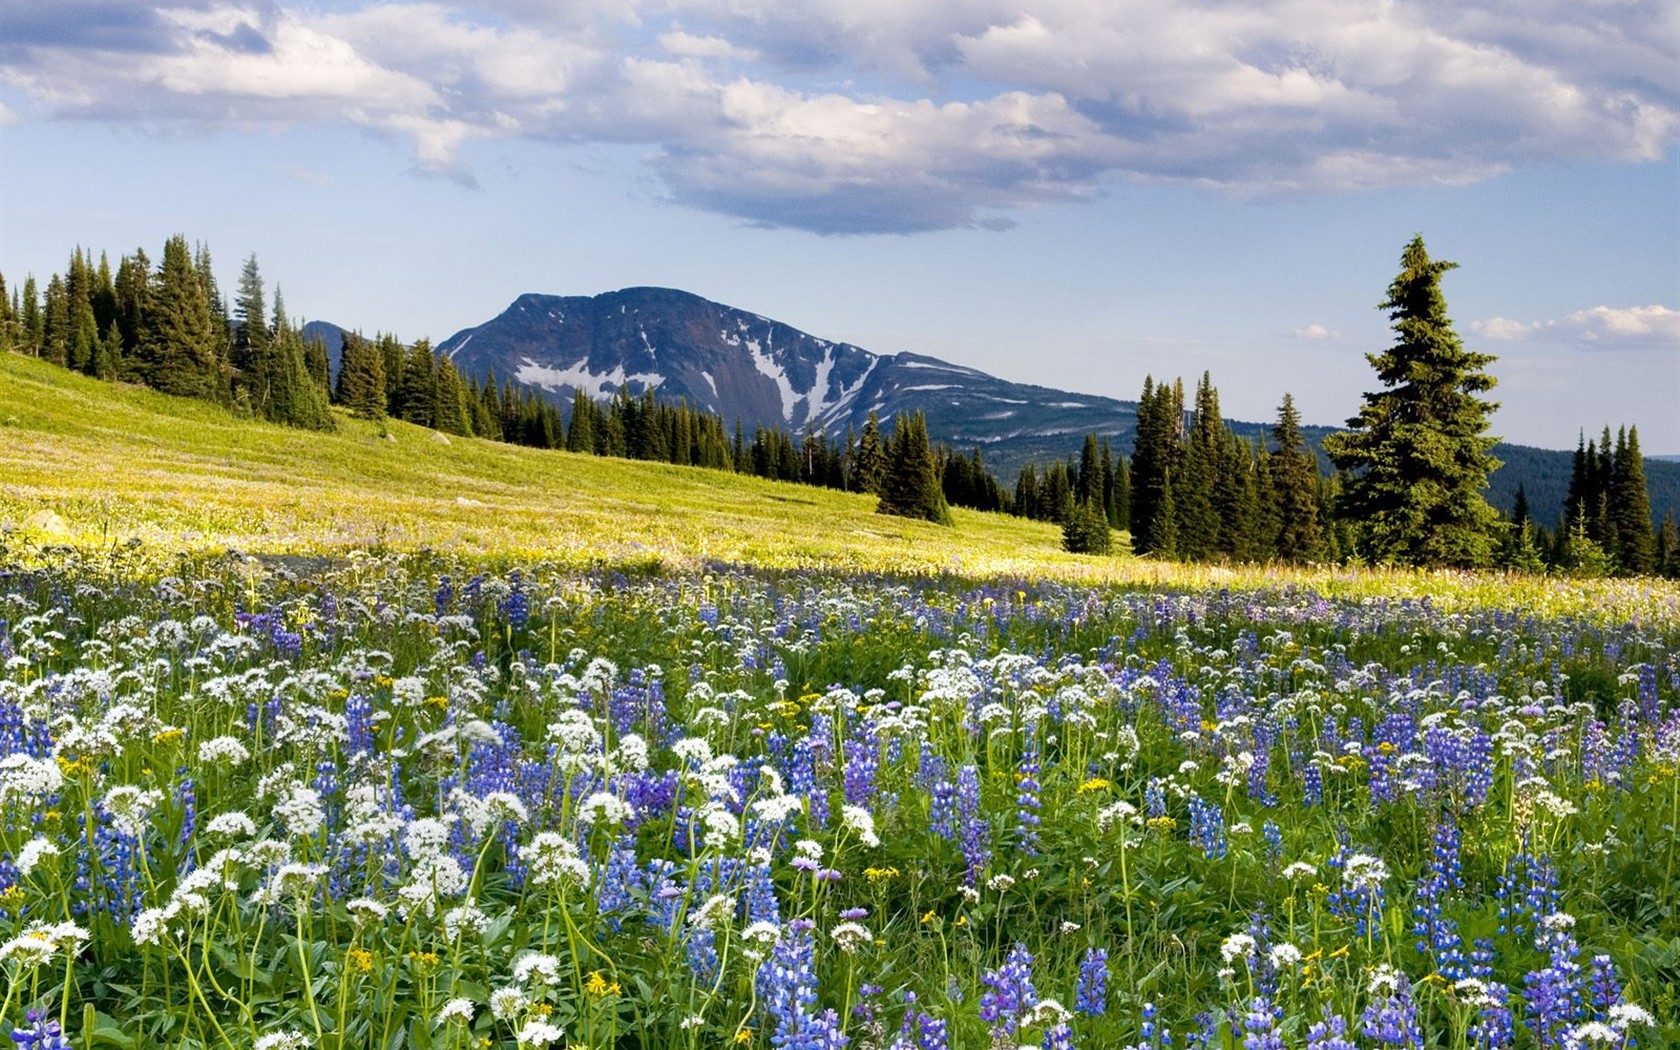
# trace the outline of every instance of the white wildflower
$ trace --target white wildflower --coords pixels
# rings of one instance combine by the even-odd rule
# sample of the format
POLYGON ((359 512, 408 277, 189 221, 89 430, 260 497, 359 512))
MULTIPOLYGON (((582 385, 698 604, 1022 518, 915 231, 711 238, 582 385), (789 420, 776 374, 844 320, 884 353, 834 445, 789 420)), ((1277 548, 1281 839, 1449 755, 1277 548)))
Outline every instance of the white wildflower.
POLYGON ((520 852, 526 863, 530 883, 535 886, 555 885, 564 888, 586 889, 590 885, 592 874, 589 865, 580 858, 576 846, 568 839, 554 832, 540 832, 520 852))
POLYGON ((878 847, 880 843, 871 814, 864 808, 852 805, 843 805, 842 810, 842 821, 846 828, 856 834, 864 846, 871 848, 878 847))
POLYGON ((527 1021, 517 1034, 516 1039, 518 1046, 544 1048, 548 1047, 564 1038, 564 1029, 544 1020, 532 1019, 527 1021))
POLYGON ((867 928, 857 922, 844 922, 834 927, 830 932, 831 937, 842 952, 853 955, 861 946, 873 943, 873 936, 867 928))
POLYGON ((60 852, 57 846, 43 836, 36 836, 22 846, 17 855, 15 862, 20 877, 28 878, 45 858, 58 856, 60 852))
POLYGON ((1221 955, 1224 962, 1229 965, 1238 959, 1246 959, 1252 956, 1256 949, 1255 939, 1247 933, 1236 933, 1227 937, 1221 945, 1221 955))
POLYGON ((598 791, 588 796, 580 805, 577 816, 578 822, 589 825, 614 827, 626 824, 633 816, 633 807, 627 802, 608 792, 598 791))
POLYGON ((245 812, 236 811, 216 815, 207 822, 203 832, 208 836, 235 838, 247 838, 255 835, 256 827, 254 822, 245 812))
POLYGON ((142 789, 134 785, 119 785, 106 793, 100 804, 118 831, 138 839, 145 833, 151 813, 163 800, 162 792, 155 789, 142 789))
POLYGON ((449 1000, 439 1011, 434 1021, 434 1025, 442 1025, 453 1021, 465 1024, 470 1024, 474 1013, 474 1005, 471 999, 461 997, 457 997, 449 1000))
POLYGON ((249 760, 250 752, 243 742, 233 736, 221 736, 202 742, 198 747, 198 757, 200 762, 207 765, 224 764, 228 766, 238 766, 249 760))
POLYGON ((510 1021, 526 1009, 528 1001, 523 991, 516 987, 505 987, 493 991, 490 996, 489 1004, 493 1017, 499 1021, 510 1021))
POLYGON ((536 952, 528 952, 515 959, 512 972, 515 980, 524 983, 536 982, 546 985, 558 985, 560 978, 560 961, 554 956, 536 952))

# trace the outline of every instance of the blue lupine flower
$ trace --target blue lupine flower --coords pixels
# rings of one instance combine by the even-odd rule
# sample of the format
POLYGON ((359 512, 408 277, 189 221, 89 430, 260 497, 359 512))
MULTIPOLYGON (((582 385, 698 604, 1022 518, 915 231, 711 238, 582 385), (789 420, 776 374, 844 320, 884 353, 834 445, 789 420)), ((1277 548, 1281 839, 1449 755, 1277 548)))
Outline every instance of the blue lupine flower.
POLYGON ((979 1013, 980 1018, 990 1024, 995 1037, 1000 1033, 1012 1037, 1019 1029, 1023 1016, 1037 1005, 1038 998, 1032 979, 1033 956, 1018 942, 1010 951, 1002 968, 984 973, 982 982, 988 990, 981 995, 979 1013))
POLYGON ((1103 949, 1094 947, 1087 950, 1081 964, 1076 993, 1076 1010, 1089 1016, 1101 1016, 1106 1009, 1108 974, 1108 952, 1103 949))

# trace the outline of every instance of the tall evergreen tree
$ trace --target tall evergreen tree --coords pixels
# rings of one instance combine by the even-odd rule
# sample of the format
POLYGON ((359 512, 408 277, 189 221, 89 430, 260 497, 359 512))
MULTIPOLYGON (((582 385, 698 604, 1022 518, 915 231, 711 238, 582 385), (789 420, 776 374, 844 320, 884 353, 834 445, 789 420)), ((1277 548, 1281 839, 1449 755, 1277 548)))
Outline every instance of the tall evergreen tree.
POLYGON ((1500 463, 1489 452, 1496 439, 1485 434, 1495 404, 1478 397, 1497 382, 1486 370, 1494 356, 1466 350, 1452 326, 1440 288, 1440 277, 1457 264, 1431 259, 1420 235, 1402 252, 1401 267, 1384 302, 1398 339, 1387 352, 1367 355, 1385 389, 1367 393, 1360 414, 1348 421, 1349 429, 1326 438, 1325 446, 1336 465, 1351 472, 1342 499, 1342 510, 1359 525, 1362 551, 1375 562, 1468 567, 1490 563, 1500 527, 1499 517, 1483 496, 1489 475, 1500 463))
POLYGON ((1663 576, 1671 578, 1680 578, 1680 528, 1677 528, 1673 512, 1665 512, 1663 521, 1657 532, 1657 553, 1659 564, 1659 571, 1663 576))
POLYGON ((1182 459, 1182 468, 1176 476, 1174 493, 1178 518, 1178 553, 1187 560, 1204 560, 1213 554, 1217 543, 1219 526, 1215 495, 1223 450, 1224 427, 1219 411, 1218 395, 1205 371, 1196 388, 1194 413, 1182 459))
POLYGON ((145 333, 136 353, 139 377, 150 386, 165 393, 224 401, 225 387, 218 354, 223 337, 183 236, 176 235, 167 240, 149 301, 145 333))
POLYGON ((593 453, 597 421, 596 417, 597 413, 595 404, 581 387, 574 392, 570 419, 567 428, 567 449, 574 452, 593 453))
POLYGON ((1130 473, 1131 483, 1130 532, 1135 553, 1167 553, 1162 545, 1170 534, 1173 557, 1177 551, 1177 521, 1162 518, 1170 477, 1176 474, 1183 452, 1180 441, 1183 428, 1183 391, 1180 382, 1169 388, 1165 383, 1157 384, 1148 376, 1140 399, 1130 473))
POLYGON ((19 352, 35 356, 43 354, 44 338, 44 320, 36 278, 30 273, 24 281, 18 312, 19 330, 19 352))
POLYGON ((880 434, 879 422, 875 410, 870 410, 859 440, 856 470, 859 491, 879 495, 887 469, 887 460, 880 434))
POLYGON ((43 339, 41 345, 41 357, 51 363, 62 366, 69 366, 70 318, 70 302, 66 282, 61 275, 55 274, 48 280, 43 315, 43 339))
POLYGON ((1279 558, 1287 561, 1308 562, 1322 560, 1325 555, 1324 537, 1319 522, 1319 474, 1316 458, 1306 443, 1292 395, 1286 392, 1280 405, 1278 419, 1271 431, 1276 447, 1270 451, 1269 470, 1274 495, 1277 533, 1272 544, 1279 558))
POLYGON ((4 277, 0 274, 0 353, 14 350, 18 338, 16 329, 18 321, 14 313, 4 277))
POLYGON ((1222 426, 1222 451, 1218 461, 1213 498, 1216 532, 1212 551, 1225 558, 1245 562, 1258 560, 1263 546, 1259 530, 1259 513, 1256 466, 1251 445, 1222 426))
POLYGON ((1622 572, 1635 575, 1650 575, 1656 570, 1655 537, 1653 531, 1651 507, 1636 427, 1631 427, 1619 434, 1609 494, 1610 511, 1616 538, 1615 554, 1622 572))
POLYGON ((386 415, 387 402, 383 355, 377 347, 357 333, 345 333, 341 355, 336 394, 336 401, 358 417, 381 421, 386 415))
POLYGON ((893 433, 885 451, 886 467, 882 482, 878 512, 930 521, 950 525, 950 516, 939 480, 937 468, 922 414, 918 412, 912 415, 899 414, 895 420, 893 433))

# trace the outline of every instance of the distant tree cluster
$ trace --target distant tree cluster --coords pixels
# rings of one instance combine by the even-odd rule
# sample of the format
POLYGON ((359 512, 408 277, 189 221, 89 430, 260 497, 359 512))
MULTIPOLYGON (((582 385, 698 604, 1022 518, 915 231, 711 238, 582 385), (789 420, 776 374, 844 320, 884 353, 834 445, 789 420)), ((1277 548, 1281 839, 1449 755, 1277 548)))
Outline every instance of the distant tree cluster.
POLYGON ((1584 574, 1663 575, 1680 577, 1680 538, 1672 513, 1665 514, 1662 523, 1653 529, 1651 504, 1636 427, 1619 427, 1613 445, 1610 428, 1605 426, 1600 440, 1580 442, 1574 456, 1569 487, 1559 524, 1551 543, 1546 545, 1544 532, 1527 520, 1526 498, 1513 516, 1522 529, 1537 536, 1529 545, 1549 550, 1549 564, 1560 569, 1584 574))
POLYGON ((217 284, 208 247, 191 248, 180 235, 167 240, 155 268, 143 248, 121 258, 114 272, 105 253, 95 266, 91 252, 76 248, 64 273, 51 275, 43 292, 32 275, 8 297, 0 277, 0 349, 27 354, 100 378, 144 384, 165 393, 215 401, 276 422, 316 429, 332 429, 326 386, 327 363, 324 347, 305 344, 300 329, 288 318, 278 289, 270 313, 254 256, 245 266, 232 313, 217 284))
POLYGON ((1317 458, 1306 442, 1292 397, 1286 393, 1269 444, 1260 436, 1240 438, 1222 421, 1217 390, 1205 372, 1197 388, 1194 412, 1187 415, 1182 382, 1167 383, 1145 378, 1130 458, 1114 455, 1107 441, 1087 434, 1079 458, 1022 467, 1014 490, 1013 510, 1015 514, 1062 524, 1066 549, 1084 553, 1107 552, 1112 541, 1110 529, 1129 529, 1134 553, 1169 559, 1247 561, 1325 561, 1339 556, 1338 534, 1329 517, 1337 482, 1320 476, 1317 458))

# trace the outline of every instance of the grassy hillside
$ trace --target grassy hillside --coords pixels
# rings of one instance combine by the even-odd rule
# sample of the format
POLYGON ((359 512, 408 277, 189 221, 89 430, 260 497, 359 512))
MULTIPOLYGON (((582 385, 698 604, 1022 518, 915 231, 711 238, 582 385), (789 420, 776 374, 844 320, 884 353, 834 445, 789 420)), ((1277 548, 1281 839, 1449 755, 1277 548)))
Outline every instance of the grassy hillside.
POLYGON ((1059 528, 999 515, 955 510, 956 528, 948 529, 875 514, 873 498, 696 469, 528 449, 475 439, 449 438, 404 423, 374 424, 341 416, 337 434, 315 434, 253 422, 208 404, 98 382, 32 359, 0 354, 0 523, 37 542, 102 543, 134 538, 169 548, 296 552, 375 545, 538 557, 577 563, 657 560, 677 564, 716 559, 779 567, 813 566, 929 572, 1079 572, 1094 561, 1061 553, 1059 528))
POLYGON ((0 353, 0 546, 16 555, 61 544, 88 550, 138 540, 145 552, 327 554, 362 548, 421 550, 569 564, 696 566, 712 560, 781 568, 1115 582, 1180 588, 1297 586, 1382 600, 1423 596, 1448 606, 1494 604, 1537 612, 1618 607, 1680 616, 1680 588, 1651 581, 1581 581, 1334 567, 1308 570, 1277 566, 1181 565, 1134 558, 1074 556, 1060 550, 1060 528, 1008 516, 953 509, 954 529, 877 515, 874 498, 691 468, 528 449, 476 439, 448 438, 403 423, 377 425, 344 417, 334 434, 316 434, 258 423, 205 403, 99 382, 33 359, 0 353))

